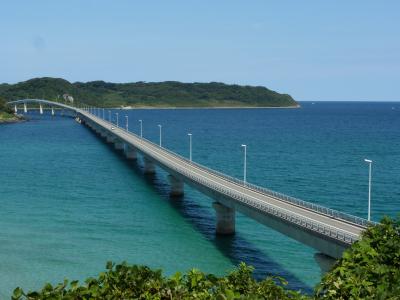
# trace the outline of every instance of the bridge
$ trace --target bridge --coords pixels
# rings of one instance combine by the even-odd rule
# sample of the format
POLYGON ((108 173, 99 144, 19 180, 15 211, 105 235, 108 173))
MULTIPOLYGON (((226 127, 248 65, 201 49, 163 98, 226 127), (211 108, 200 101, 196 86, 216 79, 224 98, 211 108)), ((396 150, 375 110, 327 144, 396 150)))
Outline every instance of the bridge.
POLYGON ((54 106, 70 110, 75 116, 77 121, 87 126, 108 142, 113 144, 115 149, 123 151, 127 159, 137 159, 139 154, 143 157, 144 173, 155 173, 157 165, 168 173, 168 177, 171 187, 171 195, 178 196, 184 194, 184 184, 191 186, 213 199, 212 205, 216 213, 216 234, 233 234, 235 230, 235 213, 239 212, 302 243, 315 249, 325 255, 332 258, 339 258, 345 249, 360 238, 361 232, 374 223, 367 220, 282 194, 229 176, 192 161, 173 152, 144 138, 141 133, 138 135, 107 120, 102 110, 85 106, 77 107, 61 103, 38 99, 25 99, 9 102, 17 110, 17 105, 23 104, 26 113, 27 103, 34 103, 39 106, 40 112, 43 113, 43 105, 50 106, 54 114, 54 106))

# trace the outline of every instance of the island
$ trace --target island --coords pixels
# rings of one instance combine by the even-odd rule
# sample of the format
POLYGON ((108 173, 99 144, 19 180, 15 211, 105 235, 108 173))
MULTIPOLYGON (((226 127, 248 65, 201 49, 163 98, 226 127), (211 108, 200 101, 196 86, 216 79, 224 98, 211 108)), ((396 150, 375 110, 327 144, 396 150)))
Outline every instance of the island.
POLYGON ((56 101, 63 101, 63 99, 73 99, 74 103, 83 103, 90 105, 103 107, 148 108, 211 108, 226 107, 230 108, 243 107, 255 108, 260 107, 279 107, 292 108, 299 107, 298 103, 288 94, 281 94, 262 86, 245 86, 233 84, 226 84, 217 82, 201 83, 184 83, 175 81, 155 82, 111 83, 102 81, 80 82, 72 83, 64 79, 58 78, 44 77, 36 78, 14 84, 0 83, 0 95, 9 101, 29 98, 44 99, 56 101))

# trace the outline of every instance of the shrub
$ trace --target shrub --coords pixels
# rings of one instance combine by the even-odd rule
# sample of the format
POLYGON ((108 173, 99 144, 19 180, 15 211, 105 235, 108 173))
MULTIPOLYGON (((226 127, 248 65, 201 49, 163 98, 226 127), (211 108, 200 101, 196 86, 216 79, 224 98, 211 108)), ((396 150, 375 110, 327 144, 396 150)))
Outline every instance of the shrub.
POLYGON ((286 282, 279 277, 270 277, 258 282, 252 276, 253 268, 242 263, 226 277, 219 277, 203 273, 198 270, 194 269, 183 275, 178 273, 170 277, 163 277, 161 270, 152 270, 146 266, 128 265, 124 263, 115 266, 109 262, 106 267, 107 271, 99 274, 97 278, 88 278, 83 285, 79 285, 78 281, 65 281, 55 286, 47 284, 39 291, 25 293, 21 288, 15 289, 12 299, 222 299, 277 299, 281 300, 290 299, 307 299, 296 292, 285 289, 286 282))
POLYGON ((362 239, 354 244, 348 250, 344 252, 343 257, 339 260, 331 271, 325 275, 316 290, 316 296, 325 299, 400 299, 400 218, 396 219, 384 218, 380 224, 369 228, 362 234, 362 239))

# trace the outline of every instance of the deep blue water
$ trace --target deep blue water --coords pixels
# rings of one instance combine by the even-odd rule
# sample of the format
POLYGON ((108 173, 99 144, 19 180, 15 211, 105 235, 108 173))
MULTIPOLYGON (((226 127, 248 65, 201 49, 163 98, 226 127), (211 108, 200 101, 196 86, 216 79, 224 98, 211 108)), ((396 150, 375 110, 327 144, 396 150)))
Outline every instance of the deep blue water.
MULTIPOLYGON (((274 274, 283 276, 289 280, 290 287, 309 291, 320 279, 319 269, 313 258, 313 250, 241 215, 237 216, 237 234, 232 237, 216 237, 214 233, 214 213, 211 207, 212 200, 187 187, 183 199, 169 199, 166 174, 159 170, 154 178, 142 176, 141 160, 137 164, 127 161, 88 129, 69 118, 59 116, 53 117, 30 112, 30 122, 0 126, 0 298, 8 297, 17 285, 27 289, 37 289, 47 282, 57 283, 65 278, 80 279, 102 272, 107 260, 118 262, 125 260, 133 264, 142 264, 164 269, 166 274, 188 270, 193 267, 222 275, 241 261, 254 265, 258 277, 274 274)), ((305 102, 300 109, 240 109, 138 110, 120 111, 120 123, 124 124, 124 115, 129 114, 130 130, 138 132, 139 126, 138 119, 143 119, 143 133, 146 138, 158 142, 158 123, 163 125, 163 146, 188 157, 189 145, 188 133, 193 133, 193 160, 236 177, 242 178, 243 162, 243 150, 240 144, 248 144, 248 181, 300 198, 363 217, 367 217, 368 167, 363 159, 373 159, 372 218, 377 221, 384 215, 396 216, 400 209, 400 103, 363 103, 359 102, 315 103, 305 102)))

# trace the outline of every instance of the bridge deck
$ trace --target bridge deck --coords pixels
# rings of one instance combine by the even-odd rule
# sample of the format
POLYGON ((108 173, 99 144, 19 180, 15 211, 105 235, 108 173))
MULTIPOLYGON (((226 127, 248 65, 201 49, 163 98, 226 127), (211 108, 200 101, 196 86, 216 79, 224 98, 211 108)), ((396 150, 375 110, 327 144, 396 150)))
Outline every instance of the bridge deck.
POLYGON ((121 128, 116 127, 115 125, 108 122, 85 111, 79 110, 80 113, 97 124, 105 129, 110 131, 122 140, 130 144, 160 163, 188 178, 215 190, 224 193, 238 201, 242 201, 248 205, 261 210, 270 210, 267 212, 271 214, 271 210, 285 217, 293 218, 297 217, 301 224, 307 226, 303 221, 317 226, 318 231, 323 231, 326 235, 327 231, 331 231, 330 236, 334 238, 339 234, 338 238, 350 244, 359 238, 361 231, 365 229, 365 226, 355 224, 314 211, 308 208, 302 207, 265 194, 250 187, 232 181, 209 171, 208 169, 191 162, 155 144, 121 128))
POLYGON ((256 186, 246 183, 193 162, 132 133, 127 131, 84 110, 64 104, 40 99, 23 99, 7 103, 14 105, 31 102, 53 105, 72 110, 114 135, 124 142, 131 145, 162 166, 178 174, 189 181, 206 188, 235 201, 240 204, 264 215, 271 215, 285 220, 289 223, 337 241, 341 244, 349 245, 360 238, 360 234, 368 224, 374 224, 363 219, 290 197, 256 186))

